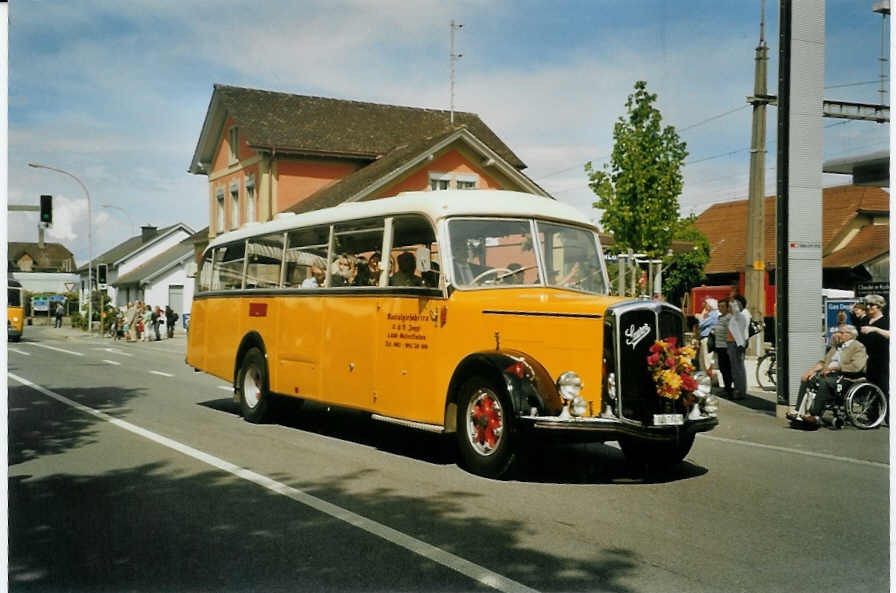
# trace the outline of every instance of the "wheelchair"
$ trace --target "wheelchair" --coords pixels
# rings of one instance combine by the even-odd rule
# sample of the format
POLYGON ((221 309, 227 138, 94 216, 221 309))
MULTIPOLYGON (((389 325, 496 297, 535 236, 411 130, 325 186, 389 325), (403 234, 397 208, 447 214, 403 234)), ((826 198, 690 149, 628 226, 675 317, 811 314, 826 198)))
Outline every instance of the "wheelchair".
MULTIPOLYGON (((858 429, 871 429, 880 426, 886 417, 888 404, 887 399, 881 389, 863 376, 851 377, 844 375, 840 375, 837 380, 833 399, 824 407, 834 415, 829 423, 832 428, 837 429, 843 428, 846 419, 858 429)), ((802 403, 798 412, 801 416, 809 410, 817 393, 816 383, 812 381, 807 387, 802 403)))

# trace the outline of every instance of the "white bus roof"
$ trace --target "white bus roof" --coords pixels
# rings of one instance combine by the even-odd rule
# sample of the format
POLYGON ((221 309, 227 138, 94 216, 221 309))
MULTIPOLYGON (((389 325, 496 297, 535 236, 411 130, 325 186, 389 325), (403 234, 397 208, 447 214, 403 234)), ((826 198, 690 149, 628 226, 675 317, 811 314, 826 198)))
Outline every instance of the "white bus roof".
POLYGON ((229 232, 217 236, 209 245, 212 246, 263 234, 281 232, 294 228, 334 223, 342 221, 410 213, 425 214, 435 221, 443 218, 459 216, 490 216, 543 218, 570 222, 596 230, 593 224, 577 209, 552 199, 521 192, 494 190, 443 190, 406 192, 394 197, 349 203, 297 215, 279 214, 271 221, 263 223, 251 223, 229 232))

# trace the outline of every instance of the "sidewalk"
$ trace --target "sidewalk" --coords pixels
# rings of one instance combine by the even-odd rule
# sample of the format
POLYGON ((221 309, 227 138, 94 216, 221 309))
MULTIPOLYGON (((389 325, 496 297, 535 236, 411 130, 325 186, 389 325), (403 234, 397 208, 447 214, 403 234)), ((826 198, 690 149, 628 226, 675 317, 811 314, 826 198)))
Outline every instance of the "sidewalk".
MULTIPOLYGON (((26 325, 24 331, 24 340, 28 340, 29 336, 39 333, 43 337, 51 339, 55 338, 69 340, 85 340, 89 339, 102 340, 111 344, 133 345, 138 346, 147 342, 127 342, 125 338, 115 342, 112 337, 99 335, 95 329, 92 335, 79 328, 72 327, 69 318, 64 318, 62 328, 54 328, 52 324, 48 325, 44 324, 26 325)), ((176 328, 174 337, 169 339, 165 337, 164 329, 159 328, 162 338, 158 343, 166 343, 174 347, 179 347, 186 351, 186 332, 182 326, 176 328)), ((154 340, 148 343, 155 343, 154 340)))

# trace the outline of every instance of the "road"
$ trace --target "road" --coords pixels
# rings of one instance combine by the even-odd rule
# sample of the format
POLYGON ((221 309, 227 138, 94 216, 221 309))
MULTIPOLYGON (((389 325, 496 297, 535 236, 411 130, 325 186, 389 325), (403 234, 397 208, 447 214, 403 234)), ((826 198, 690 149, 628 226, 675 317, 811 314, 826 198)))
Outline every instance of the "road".
POLYGON ((231 386, 184 365, 184 338, 145 344, 118 343, 65 330, 29 326, 24 342, 8 345, 9 419, 9 585, 11 591, 683 591, 888 591, 888 429, 802 432, 789 429, 764 398, 721 403, 719 429, 698 437, 685 463, 670 472, 645 476, 627 466, 616 444, 532 446, 515 478, 505 481, 486 480, 459 470, 448 438, 375 422, 363 414, 313 405, 283 405, 275 424, 253 425, 242 420, 230 397, 231 386))

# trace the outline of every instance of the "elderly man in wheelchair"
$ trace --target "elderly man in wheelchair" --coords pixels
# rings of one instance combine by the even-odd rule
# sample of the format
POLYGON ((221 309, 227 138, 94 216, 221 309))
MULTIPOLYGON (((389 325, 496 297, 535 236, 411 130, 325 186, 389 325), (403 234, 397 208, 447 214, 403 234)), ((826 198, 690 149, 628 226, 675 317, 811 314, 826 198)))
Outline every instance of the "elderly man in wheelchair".
POLYGON ((823 360, 818 362, 802 377, 796 409, 788 411, 786 416, 794 426, 805 428, 816 428, 820 426, 822 414, 829 407, 833 413, 832 427, 842 428, 844 414, 856 428, 874 428, 882 422, 886 413, 887 403, 882 391, 876 386, 865 379, 864 375, 867 359, 867 354, 863 345, 856 340, 858 332, 853 325, 840 324, 832 337, 831 346, 823 360))

